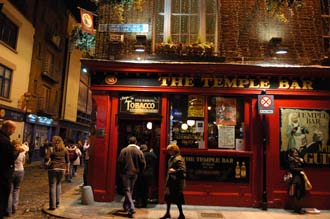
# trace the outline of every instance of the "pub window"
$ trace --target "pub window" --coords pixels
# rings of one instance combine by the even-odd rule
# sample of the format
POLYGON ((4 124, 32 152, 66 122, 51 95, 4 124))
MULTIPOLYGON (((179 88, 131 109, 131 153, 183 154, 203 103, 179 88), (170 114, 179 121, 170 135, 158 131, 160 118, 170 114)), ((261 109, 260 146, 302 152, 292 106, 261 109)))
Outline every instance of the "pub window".
POLYGON ((225 96, 209 96, 208 99, 208 148, 211 149, 231 149, 242 150, 244 147, 244 103, 243 98, 239 97, 225 96))
POLYGON ((12 70, 5 67, 6 66, 0 65, 0 97, 7 98, 9 99, 10 95, 10 91, 12 78, 12 70))
POLYGON ((18 34, 18 26, 14 23, 4 14, 0 11, 0 40, 9 46, 14 49, 16 49, 18 34))
POLYGON ((181 148, 205 148, 204 139, 204 104, 205 106, 204 96, 196 95, 173 95, 170 99, 170 142, 174 142, 178 144, 181 148))
POLYGON ((212 96, 190 95, 174 95, 170 97, 170 121, 169 126, 170 132, 170 142, 177 143, 180 147, 187 148, 212 149, 221 149, 244 150, 244 101, 242 97, 212 96), (204 137, 204 130, 207 130, 207 136, 204 137))

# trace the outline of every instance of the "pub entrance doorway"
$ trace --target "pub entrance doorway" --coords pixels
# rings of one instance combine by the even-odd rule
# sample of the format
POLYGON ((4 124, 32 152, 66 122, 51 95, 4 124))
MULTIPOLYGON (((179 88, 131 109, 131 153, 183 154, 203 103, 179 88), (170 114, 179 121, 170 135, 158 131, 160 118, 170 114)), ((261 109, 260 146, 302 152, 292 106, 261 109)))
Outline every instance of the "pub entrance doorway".
MULTIPOLYGON (((145 144, 148 146, 148 150, 154 152, 157 158, 156 158, 155 162, 151 165, 152 167, 153 176, 151 181, 151 185, 149 189, 148 196, 148 201, 153 203, 158 202, 158 187, 159 165, 160 131, 160 118, 156 118, 141 116, 127 117, 123 117, 118 119, 118 143, 117 158, 122 148, 126 147, 128 144, 128 138, 132 136, 137 137, 138 145, 145 144)), ((122 184, 120 177, 117 170, 116 177, 116 190, 118 194, 123 195, 122 184)), ((133 193, 133 199, 134 197, 134 192, 136 195, 139 185, 138 181, 135 186, 135 190, 133 193)))

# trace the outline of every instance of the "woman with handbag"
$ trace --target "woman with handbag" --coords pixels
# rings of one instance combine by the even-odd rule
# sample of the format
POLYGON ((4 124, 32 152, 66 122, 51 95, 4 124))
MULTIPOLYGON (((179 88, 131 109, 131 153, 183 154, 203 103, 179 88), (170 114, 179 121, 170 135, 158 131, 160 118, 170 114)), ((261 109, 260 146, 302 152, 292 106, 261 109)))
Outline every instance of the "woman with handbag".
POLYGON ((166 180, 166 186, 165 199, 167 206, 165 215, 159 219, 170 219, 170 211, 171 203, 175 203, 177 206, 179 211, 179 215, 178 219, 185 219, 185 215, 183 213, 182 205, 185 203, 183 191, 185 186, 186 168, 184 158, 180 155, 180 151, 179 147, 175 144, 171 144, 167 146, 167 151, 171 157, 169 158, 168 163, 168 168, 166 180))
POLYGON ((45 156, 45 162, 48 163, 48 170, 49 192, 49 210, 54 210, 59 207, 60 201, 61 189, 61 185, 65 172, 67 173, 69 170, 70 161, 69 160, 69 154, 67 150, 61 137, 59 136, 52 136, 52 146, 47 152, 45 156))
POLYGON ((302 166, 304 161, 303 160, 300 156, 299 151, 295 148, 293 148, 289 150, 288 158, 289 166, 289 171, 290 171, 292 175, 292 179, 289 185, 289 194, 293 199, 293 209, 295 213, 304 214, 305 210, 301 208, 301 203, 306 193, 305 183, 302 166))

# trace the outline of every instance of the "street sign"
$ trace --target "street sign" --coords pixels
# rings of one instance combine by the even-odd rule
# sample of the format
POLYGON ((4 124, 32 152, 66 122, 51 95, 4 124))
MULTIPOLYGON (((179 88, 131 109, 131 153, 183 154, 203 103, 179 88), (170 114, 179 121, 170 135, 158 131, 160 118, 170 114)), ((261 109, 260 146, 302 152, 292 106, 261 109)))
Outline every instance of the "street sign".
POLYGON ((274 112, 274 96, 272 95, 258 95, 258 113, 261 114, 273 114, 274 112))

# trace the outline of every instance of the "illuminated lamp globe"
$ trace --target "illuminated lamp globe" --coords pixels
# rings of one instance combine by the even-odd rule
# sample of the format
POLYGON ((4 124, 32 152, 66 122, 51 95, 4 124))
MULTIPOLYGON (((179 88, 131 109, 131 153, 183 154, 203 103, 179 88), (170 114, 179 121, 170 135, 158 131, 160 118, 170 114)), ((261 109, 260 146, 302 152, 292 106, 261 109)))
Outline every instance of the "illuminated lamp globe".
POLYGON ((182 131, 183 130, 187 130, 188 129, 188 125, 185 123, 184 122, 181 126, 182 131))

